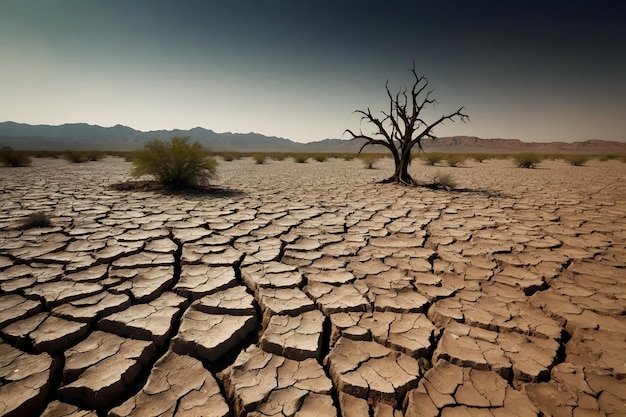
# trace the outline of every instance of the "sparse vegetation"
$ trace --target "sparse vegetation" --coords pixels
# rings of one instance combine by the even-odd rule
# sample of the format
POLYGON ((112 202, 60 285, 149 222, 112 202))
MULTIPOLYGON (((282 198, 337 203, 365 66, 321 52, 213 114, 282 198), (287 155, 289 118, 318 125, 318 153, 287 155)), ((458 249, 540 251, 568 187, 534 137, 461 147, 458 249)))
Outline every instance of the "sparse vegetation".
POLYGON ((35 228, 39 228, 50 227, 51 223, 50 219, 46 213, 40 212, 35 212, 28 215, 22 222, 20 229, 25 230, 35 228))
POLYGON ((63 158, 73 163, 80 163, 88 161, 85 152, 74 150, 67 150, 63 152, 63 158))
POLYGON ((134 165, 132 172, 133 177, 140 177, 144 175, 149 175, 154 177, 162 184, 168 187, 176 189, 208 185, 210 179, 214 178, 216 171, 217 163, 215 159, 209 156, 209 151, 198 142, 190 143, 188 137, 174 137, 167 141, 156 139, 150 141, 145 145, 143 150, 137 152, 137 158, 133 161, 134 165))
POLYGON ((602 155, 598 156, 598 160, 602 162, 620 158, 616 155, 606 154, 604 155, 602 155))
POLYGON ((380 158, 380 156, 376 154, 360 154, 359 158, 364 164, 367 169, 373 169, 374 165, 380 158))
POLYGON ((306 163, 310 157, 309 155, 303 154, 297 154, 293 156, 295 162, 300 163, 306 163))
POLYGON ((248 155, 246 155, 240 152, 230 151, 224 151, 216 152, 208 151, 208 154, 214 157, 220 157, 226 162, 228 162, 241 159, 244 156, 252 156, 252 153, 248 155))
POLYGON ((7 146, 0 149, 0 162, 7 166, 14 167, 22 167, 29 166, 32 162, 30 157, 26 151, 15 150, 9 146, 7 146))
POLYGON ((126 152, 123 156, 124 160, 127 162, 133 162, 137 157, 137 151, 134 151, 130 152, 126 152))
POLYGON ((425 153, 420 155, 420 158, 422 158, 428 166, 434 166, 438 163, 441 162, 444 157, 444 155, 439 153, 425 153))
POLYGON ((101 151, 97 150, 91 150, 85 152, 85 156, 86 160, 91 161, 97 161, 102 159, 105 155, 105 153, 101 151))
POLYGON ((544 158, 540 155, 533 153, 523 153, 521 154, 514 155, 514 159, 518 167, 525 168, 536 168, 537 164, 541 162, 544 158))
POLYGON ((32 157, 37 158, 51 158, 55 159, 59 158, 60 155, 58 151, 46 150, 39 150, 35 151, 31 151, 27 153, 32 157))
POLYGON ((563 158, 566 162, 570 163, 573 166, 584 166, 590 159, 591 158, 587 155, 581 154, 571 154, 567 155, 564 155, 563 158))
POLYGON ((490 154, 482 153, 479 153, 475 154, 470 154, 469 157, 480 163, 484 162, 486 160, 494 158, 494 156, 490 154))
POLYGON ((449 174, 438 172, 433 176, 431 184, 433 188, 437 188, 444 189, 450 191, 456 187, 456 183, 449 174))
POLYGON ((447 162, 450 167, 456 167, 464 162, 467 158, 465 155, 459 154, 446 154, 443 159, 447 162))
POLYGON ((328 158, 329 156, 326 154, 315 154, 312 158, 319 162, 325 162, 328 158))
POLYGON ((257 154, 253 155, 253 158, 257 164, 262 165, 260 164, 265 164, 267 159, 267 155, 265 154, 257 154))

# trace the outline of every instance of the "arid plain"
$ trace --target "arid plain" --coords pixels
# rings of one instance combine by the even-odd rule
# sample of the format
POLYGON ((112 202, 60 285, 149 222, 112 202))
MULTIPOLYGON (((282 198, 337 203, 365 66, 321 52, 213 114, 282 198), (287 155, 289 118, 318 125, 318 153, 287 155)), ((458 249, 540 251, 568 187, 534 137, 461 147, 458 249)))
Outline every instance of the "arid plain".
POLYGON ((410 169, 415 180, 427 181, 438 172, 450 174, 460 190, 449 191, 376 184, 392 172, 392 160, 380 160, 369 170, 359 160, 298 163, 288 160, 256 164, 251 158, 219 163, 218 194, 164 194, 151 191, 117 191, 110 185, 130 180, 131 163, 113 157, 75 165, 63 160, 36 159, 29 168, 0 168, 0 415, 89 416, 426 416, 625 416, 626 407, 626 162, 594 160, 579 168, 560 161, 544 161, 535 169, 516 168, 512 160, 468 161, 461 167, 431 167, 415 161, 410 169), (49 214, 52 227, 18 230, 23 218, 37 210, 49 214))

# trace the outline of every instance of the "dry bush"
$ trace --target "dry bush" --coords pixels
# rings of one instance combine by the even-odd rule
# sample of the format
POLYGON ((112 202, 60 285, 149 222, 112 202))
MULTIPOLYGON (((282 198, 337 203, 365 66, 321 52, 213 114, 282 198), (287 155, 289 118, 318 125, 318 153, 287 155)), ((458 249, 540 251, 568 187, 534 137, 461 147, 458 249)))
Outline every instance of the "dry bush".
POLYGON ((243 155, 239 152, 220 152, 213 154, 216 156, 221 156, 224 161, 228 162, 241 159, 243 155))
POLYGON ((253 158, 257 164, 262 165, 260 164, 265 164, 267 160, 267 155, 263 154, 257 154, 253 155, 253 158))
POLYGON ((30 157, 28 153, 24 151, 15 150, 8 146, 1 148, 0 151, 0 162, 7 166, 14 167, 22 167, 29 166, 32 162, 30 157))
POLYGON ((60 155, 59 151, 45 150, 39 150, 35 151, 29 152, 33 157, 38 158, 51 158, 56 159, 60 157, 60 155))
POLYGON ((319 162, 325 162, 329 157, 329 155, 325 154, 315 154, 312 158, 319 162))
POLYGON ((428 166, 433 166, 440 162, 443 158, 444 160, 444 155, 439 153, 425 153, 419 156, 421 157, 419 158, 423 159, 428 166))
POLYGON ((35 212, 28 215, 22 222, 20 229, 26 230, 28 229, 37 228, 50 227, 51 223, 50 218, 45 213, 41 212, 35 212))
POLYGON ((557 153, 554 153, 550 154, 543 154, 542 156, 542 160, 556 161, 557 160, 565 160, 566 156, 565 154, 557 153))
POLYGON ((475 154, 471 154, 469 157, 480 163, 484 162, 486 160, 493 159, 494 157, 494 155, 485 153, 479 153, 475 154))
POLYGON ((79 163, 86 162, 87 160, 87 156, 85 152, 78 151, 74 150, 67 150, 63 152, 63 158, 73 163, 79 163))
POLYGON ((432 177, 432 186, 435 188, 441 188, 447 190, 451 190, 456 187, 456 183, 449 174, 438 172, 432 177))
POLYGON ((208 185, 210 179, 215 177, 217 163, 215 159, 209 156, 209 151, 198 142, 190 143, 188 137, 174 137, 167 141, 154 139, 145 144, 144 149, 137 152, 132 173, 133 177, 140 177, 144 175, 149 175, 154 177, 162 184, 168 187, 176 189, 208 185))
POLYGON ((533 153, 521 153, 523 154, 518 154, 513 157, 518 167, 525 168, 536 168, 537 164, 541 162, 544 158, 540 155, 533 153))
POLYGON ((130 151, 132 152, 127 152, 124 154, 123 155, 124 160, 127 162, 132 162, 137 158, 138 154, 139 151, 130 151))
POLYGON ((569 155, 565 155, 564 154, 563 159, 571 165, 574 166, 584 166, 590 159, 591 158, 587 155, 579 154, 571 154, 569 155))
POLYGON ((375 154, 363 154, 359 156, 359 158, 364 164, 367 169, 373 169, 374 164, 380 159, 380 156, 375 154))
POLYGON ((293 155, 294 161, 298 163, 306 163, 310 157, 309 155, 303 154, 295 154, 297 155, 293 155))
POLYGON ((450 167, 457 167, 458 165, 463 163, 467 158, 465 155, 459 154, 448 154, 443 157, 443 158, 447 163, 450 167))
POLYGON ((85 158, 89 161, 97 161, 103 159, 105 155, 105 153, 101 151, 97 150, 91 150, 85 152, 85 158))

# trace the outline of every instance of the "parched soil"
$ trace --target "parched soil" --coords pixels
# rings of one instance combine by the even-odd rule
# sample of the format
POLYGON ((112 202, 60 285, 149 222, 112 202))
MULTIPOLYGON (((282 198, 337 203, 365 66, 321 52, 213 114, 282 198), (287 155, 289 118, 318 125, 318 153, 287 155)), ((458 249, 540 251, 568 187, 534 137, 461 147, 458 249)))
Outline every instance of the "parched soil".
POLYGON ((164 193, 147 183, 112 187, 129 180, 131 164, 115 158, 80 164, 38 158, 31 167, 0 169, 0 415, 22 416, 394 416, 626 416, 626 163, 593 161, 577 168, 560 161, 543 161, 536 170, 516 168, 511 160, 468 161, 461 167, 427 167, 416 161, 411 168, 414 179, 427 182, 438 173, 450 173, 461 192, 377 184, 391 173, 391 160, 377 161, 375 169, 366 169, 359 160, 298 163, 288 160, 257 165, 251 158, 219 164, 216 193, 164 193), (50 217, 50 227, 20 230, 27 215, 42 211, 50 217))

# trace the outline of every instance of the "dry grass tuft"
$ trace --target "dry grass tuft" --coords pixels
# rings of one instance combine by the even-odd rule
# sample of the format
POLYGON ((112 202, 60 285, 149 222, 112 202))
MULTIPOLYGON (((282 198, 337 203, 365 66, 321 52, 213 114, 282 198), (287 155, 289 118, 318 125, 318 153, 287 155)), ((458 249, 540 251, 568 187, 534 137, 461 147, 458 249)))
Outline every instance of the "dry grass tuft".
POLYGON ((513 156, 514 160, 515 160, 518 167, 525 168, 536 168, 537 164, 539 164, 544 158, 543 156, 533 153, 524 153, 518 154, 513 156))
POLYGON ((20 229, 25 230, 35 228, 40 228, 49 227, 52 225, 49 216, 42 212, 35 212, 28 215, 22 222, 20 229))
POLYGON ((433 176, 431 185, 435 188, 444 189, 450 191, 456 187, 456 183, 449 174, 438 172, 433 176))
POLYGON ((31 165, 31 159, 29 155, 24 151, 15 150, 8 146, 7 146, 0 149, 0 162, 7 166, 14 167, 23 167, 31 165))
POLYGON ((571 165, 574 166, 584 166, 590 159, 591 158, 587 155, 579 154, 568 154, 570 155, 565 155, 564 154, 563 159, 571 165))
POLYGON ((359 158, 364 164, 367 169, 372 169, 374 168, 374 164, 380 159, 380 156, 376 154, 363 154, 359 156, 359 158))
POLYGON ((448 164, 451 167, 456 167, 464 162, 467 158, 467 156, 460 154, 446 154, 443 158, 448 164))
POLYGON ((267 159, 267 155, 265 154, 256 154, 252 156, 254 157, 253 158, 257 164, 261 165, 266 163, 267 159))

